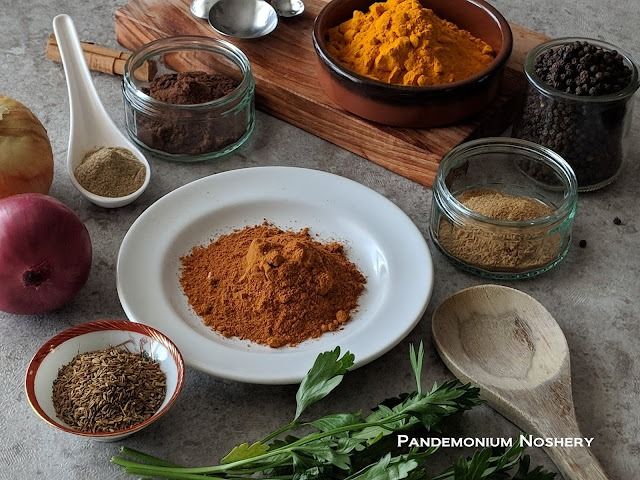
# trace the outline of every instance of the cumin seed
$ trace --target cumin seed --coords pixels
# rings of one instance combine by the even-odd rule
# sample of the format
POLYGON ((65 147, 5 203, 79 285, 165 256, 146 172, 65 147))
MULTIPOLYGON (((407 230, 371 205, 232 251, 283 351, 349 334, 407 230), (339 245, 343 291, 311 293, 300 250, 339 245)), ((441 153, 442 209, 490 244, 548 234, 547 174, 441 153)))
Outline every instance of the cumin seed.
POLYGON ((144 421, 150 417, 159 409, 166 395, 166 377, 159 364, 144 353, 133 353, 117 347, 110 347, 103 350, 79 354, 68 363, 59 369, 57 377, 53 384, 52 400, 57 416, 72 428, 91 433, 112 432, 128 428, 144 421))

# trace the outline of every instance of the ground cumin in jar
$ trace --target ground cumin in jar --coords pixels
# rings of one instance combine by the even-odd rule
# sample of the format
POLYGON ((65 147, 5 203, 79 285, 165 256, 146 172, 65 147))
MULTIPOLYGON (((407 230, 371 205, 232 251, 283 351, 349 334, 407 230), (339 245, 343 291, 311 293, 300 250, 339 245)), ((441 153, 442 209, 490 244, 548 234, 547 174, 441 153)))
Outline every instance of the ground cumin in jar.
POLYGON ((568 252, 577 201, 577 181, 571 167, 556 153, 542 146, 519 139, 496 137, 471 141, 455 147, 441 161, 433 186, 433 197, 429 232, 434 245, 456 266, 468 272, 491 279, 512 280, 531 278, 547 271, 559 264, 568 252), (558 187, 550 188, 527 174, 524 165, 536 165, 550 170, 558 187))
MULTIPOLYGON (((506 231, 471 225, 456 225, 442 218, 439 228, 439 243, 446 251, 463 262, 488 270, 496 269, 514 271, 522 271, 546 265, 557 257, 560 244, 560 237, 547 237, 546 231, 538 232, 515 228, 506 231)), ((553 212, 553 208, 534 198, 509 194, 489 189, 471 189, 463 192, 456 197, 462 204, 471 210, 492 219, 522 222, 548 216, 553 212)))
POLYGON ((180 281, 183 290, 192 308, 205 324, 226 337, 235 337, 274 347, 293 345, 340 328, 349 321, 358 304, 358 299, 364 290, 366 279, 346 256, 343 246, 336 242, 322 243, 312 238, 307 228, 297 232, 281 230, 269 223, 245 228, 222 236, 208 245, 197 246, 181 259, 182 267, 180 281))

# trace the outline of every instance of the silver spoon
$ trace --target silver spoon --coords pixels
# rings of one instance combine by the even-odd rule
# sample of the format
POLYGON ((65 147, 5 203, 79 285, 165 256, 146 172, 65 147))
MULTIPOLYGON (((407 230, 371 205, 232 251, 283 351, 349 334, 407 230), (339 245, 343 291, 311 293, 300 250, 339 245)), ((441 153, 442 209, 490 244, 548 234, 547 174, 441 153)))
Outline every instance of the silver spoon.
MULTIPOLYGON (((303 13, 305 9, 305 6, 302 0, 270 0, 270 3, 274 8, 279 16, 284 17, 292 17, 297 16, 303 13)), ((208 20, 210 11, 213 6, 218 0, 193 0, 190 7, 191 13, 195 16, 202 19, 208 20)))
POLYGON ((278 15, 282 17, 294 17, 299 15, 303 13, 305 9, 305 6, 302 0, 271 0, 270 3, 275 9, 278 15))
POLYGON ((213 5, 209 12, 209 23, 212 28, 223 35, 245 39, 259 38, 272 32, 276 27, 278 23, 278 16, 276 11, 272 5, 264 0, 218 0, 213 5))
POLYGON ((201 19, 208 20, 209 16, 209 12, 213 4, 218 0, 193 0, 190 6, 190 10, 192 14, 196 17, 201 19))

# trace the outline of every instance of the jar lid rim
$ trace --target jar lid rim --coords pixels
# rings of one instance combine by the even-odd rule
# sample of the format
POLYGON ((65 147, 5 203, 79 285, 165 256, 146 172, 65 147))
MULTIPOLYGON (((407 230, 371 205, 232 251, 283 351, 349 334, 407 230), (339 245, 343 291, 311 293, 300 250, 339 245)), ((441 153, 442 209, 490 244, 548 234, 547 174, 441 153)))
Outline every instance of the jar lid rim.
POLYGON ((496 226, 517 228, 538 226, 552 223, 565 218, 575 212, 577 205, 577 180, 572 168, 560 155, 548 148, 530 141, 506 137, 488 137, 463 143, 448 152, 443 158, 440 164, 434 185, 434 197, 443 197, 449 207, 453 207, 456 213, 466 218, 470 218, 479 222, 496 226), (445 166, 461 154, 474 154, 480 151, 486 153, 487 146, 497 153, 504 153, 504 149, 515 149, 523 153, 527 153, 546 157, 554 166, 556 171, 560 171, 565 175, 566 184, 563 189, 565 193, 563 202, 548 215, 525 221, 509 220, 502 220, 483 215, 467 207, 455 197, 446 185, 445 166))
POLYGON ((153 107, 169 108, 177 110, 205 110, 212 107, 226 104, 244 95, 246 91, 253 83, 252 69, 249 61, 243 51, 228 41, 201 36, 176 36, 156 40, 146 44, 132 54, 127 60, 124 68, 123 83, 135 96, 139 100, 153 107), (178 50, 195 50, 202 49, 202 47, 219 48, 238 58, 239 62, 235 62, 241 71, 243 76, 242 80, 235 89, 222 97, 206 102, 195 104, 176 104, 155 99, 151 96, 144 93, 133 80, 134 76, 135 66, 145 61, 149 55, 160 53, 166 53, 174 49, 178 50))

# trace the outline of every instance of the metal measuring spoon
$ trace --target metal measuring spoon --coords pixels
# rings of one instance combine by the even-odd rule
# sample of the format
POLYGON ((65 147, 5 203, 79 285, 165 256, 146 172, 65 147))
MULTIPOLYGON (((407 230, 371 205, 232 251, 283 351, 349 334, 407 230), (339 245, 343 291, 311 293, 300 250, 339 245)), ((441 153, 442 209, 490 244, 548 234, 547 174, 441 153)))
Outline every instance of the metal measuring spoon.
POLYGON ((278 16, 276 11, 271 4, 263 0, 217 0, 210 9, 208 20, 212 28, 223 35, 246 39, 257 38, 264 36, 272 32, 276 27, 278 23, 278 16))
POLYGON ((302 0, 270 0, 271 5, 274 7, 279 16, 284 17, 294 17, 299 15, 303 13, 305 9, 305 6, 302 0))
MULTIPOLYGON (((270 4, 274 7, 279 16, 288 18, 297 16, 303 13, 305 9, 305 6, 302 0, 270 0, 270 4)), ((218 0, 193 0, 190 6, 190 10, 193 15, 199 18, 207 20, 209 19, 209 13, 212 7, 218 0)))
POLYGON ((208 20, 209 16, 209 12, 214 3, 218 0, 193 0, 190 6, 190 10, 192 14, 196 17, 206 20, 208 20))

